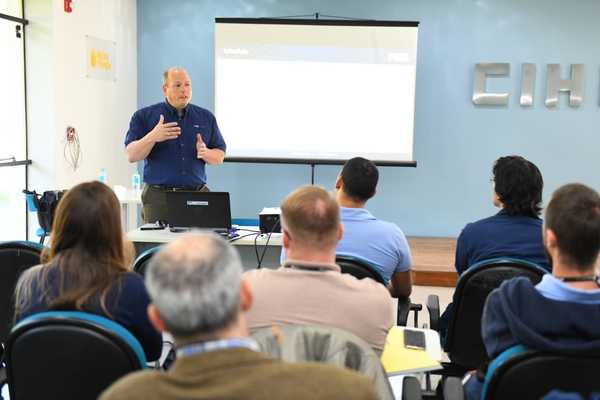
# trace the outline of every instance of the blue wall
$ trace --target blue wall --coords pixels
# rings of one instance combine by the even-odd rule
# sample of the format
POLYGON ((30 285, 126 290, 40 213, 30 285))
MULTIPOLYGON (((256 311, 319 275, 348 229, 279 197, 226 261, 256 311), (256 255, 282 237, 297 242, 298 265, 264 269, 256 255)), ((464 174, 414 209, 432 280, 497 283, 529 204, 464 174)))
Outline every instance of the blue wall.
MULTIPOLYGON (((490 179, 492 162, 501 155, 520 154, 537 164, 545 178, 544 200, 559 186, 569 181, 580 181, 600 190, 600 93, 599 1, 595 0, 564 1, 560 0, 427 0, 409 1, 387 0, 368 1, 360 0, 144 0, 138 2, 138 32, 139 106, 161 101, 161 73, 167 66, 182 65, 190 72, 194 85, 194 103, 213 110, 213 22, 215 17, 271 17, 315 13, 373 19, 417 20, 421 22, 419 36, 414 154, 418 168, 381 168, 381 178, 377 196, 368 203, 368 208, 378 217, 396 222, 409 235, 456 236, 465 223, 492 214, 490 179), (569 63, 584 63, 586 69, 585 102, 579 109, 570 109, 563 94, 558 108, 552 111, 544 106, 546 63, 561 63, 563 79, 567 77, 569 63), (511 91, 509 106, 499 108, 476 108, 471 102, 475 62, 511 62, 511 78, 489 80, 489 90, 511 91), (520 64, 524 62, 536 63, 538 72, 534 107, 523 108, 518 105, 520 93, 520 64)), ((234 217, 255 217, 262 207, 277 205, 290 190, 310 181, 310 168, 306 166, 239 164, 228 163, 208 169, 210 189, 231 191, 234 217)), ((317 166, 316 183, 332 189, 339 166, 317 166)))

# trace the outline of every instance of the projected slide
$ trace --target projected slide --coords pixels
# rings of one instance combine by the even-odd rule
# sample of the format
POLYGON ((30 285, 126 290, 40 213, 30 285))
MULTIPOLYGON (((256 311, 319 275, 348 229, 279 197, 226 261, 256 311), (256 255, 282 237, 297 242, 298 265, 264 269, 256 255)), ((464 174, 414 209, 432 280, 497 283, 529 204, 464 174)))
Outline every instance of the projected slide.
POLYGON ((217 22, 215 35, 215 109, 218 122, 228 145, 227 156, 263 159, 320 160, 343 160, 359 155, 378 161, 401 162, 413 162, 413 138, 417 32, 416 26, 353 26, 223 23, 217 22))

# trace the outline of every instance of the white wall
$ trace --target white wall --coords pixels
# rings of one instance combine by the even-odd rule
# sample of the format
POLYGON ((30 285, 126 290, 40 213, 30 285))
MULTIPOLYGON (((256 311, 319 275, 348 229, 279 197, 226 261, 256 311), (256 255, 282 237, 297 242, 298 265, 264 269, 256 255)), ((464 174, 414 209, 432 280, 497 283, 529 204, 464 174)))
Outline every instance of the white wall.
POLYGON ((73 3, 73 13, 63 12, 63 1, 53 0, 54 28, 54 37, 55 123, 56 145, 55 149, 57 186, 66 188, 85 180, 97 179, 100 168, 107 168, 109 184, 128 184, 134 167, 124 158, 123 141, 129 120, 137 105, 137 41, 136 0, 92 0, 73 3), (116 82, 86 78, 86 35, 116 42, 116 82), (76 172, 70 168, 63 155, 64 145, 63 137, 67 125, 75 126, 80 136, 82 154, 80 167, 76 172))
MULTIPOLYGON (((26 34, 28 101, 29 155, 33 162, 29 172, 29 188, 39 192, 50 189, 65 189, 83 181, 97 179, 101 168, 106 168, 110 186, 117 184, 128 186, 135 166, 128 163, 124 155, 123 139, 131 116, 137 106, 137 6, 135 0, 89 0, 72 3, 73 13, 64 13, 62 0, 26 0, 25 17, 30 20, 26 34), (116 42, 116 82, 86 78, 86 35, 105 40, 116 42), (65 128, 70 125, 77 129, 81 144, 80 167, 74 172, 64 158, 65 128)), ((38 226, 33 215, 30 221, 30 232, 38 226)))

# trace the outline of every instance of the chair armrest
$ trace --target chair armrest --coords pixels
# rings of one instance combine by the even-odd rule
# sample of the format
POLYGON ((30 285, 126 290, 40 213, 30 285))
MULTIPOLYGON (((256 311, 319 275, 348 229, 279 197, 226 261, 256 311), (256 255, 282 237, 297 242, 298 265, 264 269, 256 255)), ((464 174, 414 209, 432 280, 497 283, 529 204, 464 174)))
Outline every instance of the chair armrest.
POLYGON ((439 297, 436 295, 429 295, 427 298, 427 308, 429 313, 430 319, 430 324, 429 328, 439 332, 440 307, 439 302, 439 297))
POLYGON ((461 379, 456 377, 449 377, 444 381, 443 388, 443 400, 464 400, 464 393, 461 379))
POLYGON ((402 385, 402 400, 422 400, 422 392, 420 384, 417 378, 413 376, 405 376, 402 385))
POLYGON ((400 297, 396 300, 398 301, 397 310, 397 326, 407 326, 408 315, 410 310, 410 299, 406 297, 400 297))
POLYGON ((411 302, 409 307, 409 311, 413 311, 414 313, 414 327, 417 328, 419 327, 419 323, 418 316, 419 311, 422 311, 423 307, 422 304, 413 303, 411 302))

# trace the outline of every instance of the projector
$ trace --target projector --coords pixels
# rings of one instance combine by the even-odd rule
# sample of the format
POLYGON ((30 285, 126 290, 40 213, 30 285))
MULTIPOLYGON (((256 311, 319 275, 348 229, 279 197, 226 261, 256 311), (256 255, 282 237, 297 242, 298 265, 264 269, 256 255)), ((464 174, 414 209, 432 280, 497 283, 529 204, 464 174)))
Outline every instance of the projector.
POLYGON ((268 208, 264 208, 259 214, 259 227, 261 233, 281 233, 281 226, 280 219, 281 211, 279 207, 270 207, 268 208))

